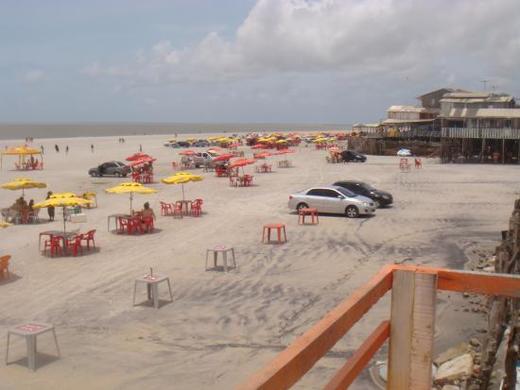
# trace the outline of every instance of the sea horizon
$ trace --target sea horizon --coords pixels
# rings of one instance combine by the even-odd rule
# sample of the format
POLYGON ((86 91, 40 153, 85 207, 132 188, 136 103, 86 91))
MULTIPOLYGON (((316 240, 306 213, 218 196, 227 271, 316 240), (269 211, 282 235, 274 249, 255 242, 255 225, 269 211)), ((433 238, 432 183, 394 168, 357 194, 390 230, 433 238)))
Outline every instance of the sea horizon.
POLYGON ((107 136, 159 135, 166 134, 172 135, 176 134, 219 133, 268 132, 278 131, 282 132, 297 131, 328 131, 337 130, 341 131, 350 129, 351 124, 325 123, 286 123, 252 122, 247 123, 233 122, 196 123, 184 122, 40 122, 36 123, 4 122, 0 124, 0 139, 4 140, 23 139, 27 137, 40 138, 100 137, 107 136))

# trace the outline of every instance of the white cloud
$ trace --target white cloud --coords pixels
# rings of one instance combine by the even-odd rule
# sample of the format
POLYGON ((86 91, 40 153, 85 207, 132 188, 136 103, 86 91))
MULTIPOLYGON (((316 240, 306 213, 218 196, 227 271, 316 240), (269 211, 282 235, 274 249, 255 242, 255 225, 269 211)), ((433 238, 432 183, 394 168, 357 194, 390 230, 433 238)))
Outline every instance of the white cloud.
POLYGON ((214 31, 196 44, 186 48, 175 48, 166 40, 157 43, 149 50, 139 53, 132 64, 103 66, 97 63, 85 68, 85 73, 94 76, 122 77, 133 83, 157 83, 251 79, 285 73, 339 73, 360 77, 370 76, 379 79, 404 77, 412 79, 434 78, 454 82, 472 73, 487 75, 507 83, 515 81, 514 72, 520 60, 520 17, 520 2, 516 0, 457 0, 416 1, 408 0, 259 0, 237 30, 233 39, 227 40, 214 31))
POLYGON ((46 74, 42 70, 36 69, 35 69, 27 71, 22 77, 22 80, 27 83, 35 83, 43 80, 46 78, 46 74))

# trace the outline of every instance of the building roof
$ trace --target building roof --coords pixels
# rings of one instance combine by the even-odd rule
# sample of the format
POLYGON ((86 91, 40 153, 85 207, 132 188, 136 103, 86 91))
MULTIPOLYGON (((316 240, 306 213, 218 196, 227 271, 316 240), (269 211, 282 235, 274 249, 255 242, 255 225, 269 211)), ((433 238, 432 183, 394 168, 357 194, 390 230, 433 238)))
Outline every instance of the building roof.
POLYGON ((491 108, 469 109, 463 108, 465 109, 451 109, 448 118, 502 118, 507 119, 520 118, 520 108, 491 108))
POLYGON ((387 112, 414 112, 419 113, 426 112, 426 109, 422 107, 411 106, 405 105, 391 105, 387 110, 387 112))
POLYGON ((384 124, 402 124, 421 123, 431 123, 435 120, 433 119, 417 119, 411 120, 393 119, 386 119, 381 123, 384 124))
POLYGON ((457 92, 469 92, 465 90, 457 88, 441 88, 436 90, 435 90, 421 95, 417 97, 417 99, 421 99, 430 95, 432 95, 436 94, 440 92, 450 93, 457 92))
POLYGON ((462 103, 495 102, 500 102, 505 103, 513 101, 515 99, 511 96, 506 94, 497 94, 485 92, 452 92, 444 95, 440 101, 443 102, 462 103))

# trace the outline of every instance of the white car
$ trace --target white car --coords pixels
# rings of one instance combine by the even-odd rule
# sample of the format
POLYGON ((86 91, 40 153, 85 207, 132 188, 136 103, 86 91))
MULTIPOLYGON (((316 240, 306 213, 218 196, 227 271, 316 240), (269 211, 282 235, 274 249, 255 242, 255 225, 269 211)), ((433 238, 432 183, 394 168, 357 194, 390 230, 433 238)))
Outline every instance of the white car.
POLYGON ((290 195, 288 205, 291 210, 298 210, 301 208, 316 208, 319 213, 344 214, 350 218, 355 218, 361 215, 369 215, 374 214, 377 207, 376 203, 371 199, 361 195, 357 195, 347 189, 337 186, 323 186, 321 187, 313 187, 303 191, 296 193, 290 195))
POLYGON ((397 152, 397 156, 404 157, 408 157, 412 156, 412 153, 410 149, 402 148, 397 152))

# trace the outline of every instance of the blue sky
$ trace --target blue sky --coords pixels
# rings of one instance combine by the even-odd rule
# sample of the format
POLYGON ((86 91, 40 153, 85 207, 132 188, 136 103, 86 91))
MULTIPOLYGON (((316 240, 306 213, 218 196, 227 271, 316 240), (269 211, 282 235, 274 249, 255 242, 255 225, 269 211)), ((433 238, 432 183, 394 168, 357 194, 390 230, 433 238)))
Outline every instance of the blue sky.
POLYGON ((0 122, 134 121, 211 122, 309 122, 346 123, 381 119, 388 105, 414 103, 414 97, 423 92, 445 86, 480 89, 484 78, 498 90, 517 94, 520 88, 516 68, 520 60, 519 20, 520 2, 513 0, 482 1, 474 0, 415 2, 408 0, 276 0, 162 1, 158 0, 98 1, 20 1, 2 0, 0 6, 0 122), (448 14, 439 11, 450 8, 448 14))

